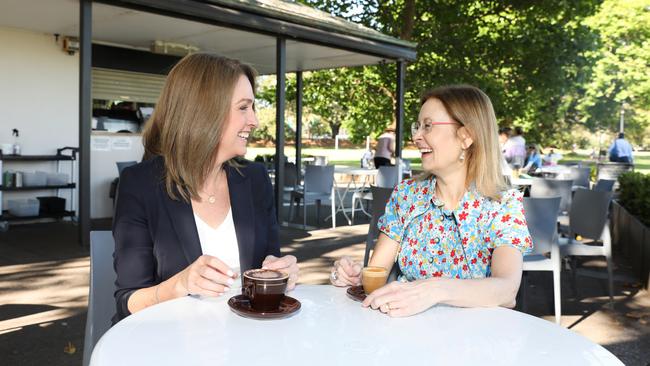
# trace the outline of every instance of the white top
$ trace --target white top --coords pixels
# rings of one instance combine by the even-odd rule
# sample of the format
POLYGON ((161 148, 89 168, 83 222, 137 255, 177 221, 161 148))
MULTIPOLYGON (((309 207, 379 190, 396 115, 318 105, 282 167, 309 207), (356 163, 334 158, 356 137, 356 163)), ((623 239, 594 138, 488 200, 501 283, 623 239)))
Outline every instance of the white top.
POLYGON ((224 221, 216 229, 211 227, 206 223, 194 212, 194 216, 201 245, 202 253, 213 256, 218 258, 232 268, 240 268, 239 257, 239 252, 235 229, 232 214, 232 209, 230 208, 224 221))
POLYGON ((463 308, 436 306, 422 313, 406 318, 391 318, 375 310, 366 309, 346 296, 346 289, 325 285, 318 286, 300 285, 288 294, 300 301, 302 306, 298 313, 289 318, 277 320, 254 320, 241 317, 230 310, 227 301, 231 295, 212 298, 183 297, 146 308, 120 321, 103 336, 94 349, 90 364, 94 366, 113 365, 281 365, 285 366, 300 365, 516 365, 623 365, 616 357, 599 345, 570 330, 558 326, 551 322, 505 308, 463 308))

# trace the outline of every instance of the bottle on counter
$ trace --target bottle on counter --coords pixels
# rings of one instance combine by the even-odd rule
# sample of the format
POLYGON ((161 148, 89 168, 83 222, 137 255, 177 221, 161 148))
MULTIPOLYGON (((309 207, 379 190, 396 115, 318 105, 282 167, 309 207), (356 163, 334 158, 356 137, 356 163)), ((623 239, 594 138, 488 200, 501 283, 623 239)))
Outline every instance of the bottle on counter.
POLYGON ((21 147, 19 143, 19 130, 15 128, 12 131, 12 135, 14 136, 13 153, 15 155, 21 155, 21 147))

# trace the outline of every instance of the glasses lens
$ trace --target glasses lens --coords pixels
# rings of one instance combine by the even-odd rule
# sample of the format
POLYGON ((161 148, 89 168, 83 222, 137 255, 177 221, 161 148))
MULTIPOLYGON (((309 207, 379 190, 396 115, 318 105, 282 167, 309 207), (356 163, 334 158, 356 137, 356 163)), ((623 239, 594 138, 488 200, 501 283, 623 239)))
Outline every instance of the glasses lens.
POLYGON ((411 135, 414 136, 416 135, 419 130, 420 125, 419 122, 415 122, 411 124, 411 135))

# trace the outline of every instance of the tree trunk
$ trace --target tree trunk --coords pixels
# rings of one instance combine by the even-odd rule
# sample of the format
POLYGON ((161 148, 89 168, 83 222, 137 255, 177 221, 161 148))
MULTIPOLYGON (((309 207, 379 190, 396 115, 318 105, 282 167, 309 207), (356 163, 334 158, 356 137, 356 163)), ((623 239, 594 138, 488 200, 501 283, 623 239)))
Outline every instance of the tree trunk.
POLYGON ((409 41, 411 40, 414 27, 415 17, 415 0, 406 0, 400 16, 402 20, 402 28, 400 32, 400 39, 409 41))

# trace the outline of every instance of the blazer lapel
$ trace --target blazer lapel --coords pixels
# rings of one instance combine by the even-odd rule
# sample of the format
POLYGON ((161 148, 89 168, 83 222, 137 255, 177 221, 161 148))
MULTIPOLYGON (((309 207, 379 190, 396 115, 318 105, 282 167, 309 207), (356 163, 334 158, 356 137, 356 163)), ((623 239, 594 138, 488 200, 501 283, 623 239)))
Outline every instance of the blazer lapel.
POLYGON ((241 174, 235 169, 227 165, 226 168, 230 200, 233 218, 239 250, 240 264, 240 268, 241 272, 252 268, 254 259, 255 228, 253 200, 251 189, 251 180, 246 176, 241 174))
POLYGON ((181 247, 189 264, 193 263, 198 257, 202 255, 202 251, 195 221, 191 205, 181 200, 172 200, 166 193, 163 182, 159 191, 163 201, 174 230, 178 238, 181 247))

